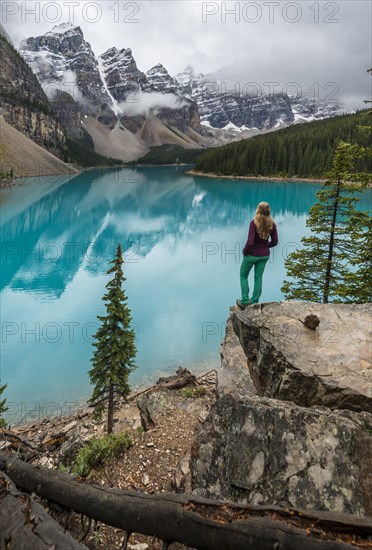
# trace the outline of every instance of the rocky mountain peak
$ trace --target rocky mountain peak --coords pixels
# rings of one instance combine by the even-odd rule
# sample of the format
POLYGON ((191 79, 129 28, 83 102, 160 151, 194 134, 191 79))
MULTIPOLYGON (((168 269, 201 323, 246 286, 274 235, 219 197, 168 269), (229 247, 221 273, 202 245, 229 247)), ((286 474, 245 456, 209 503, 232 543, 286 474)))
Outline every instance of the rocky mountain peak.
POLYGON ((53 35, 70 33, 71 34, 79 34, 83 37, 83 33, 81 27, 70 22, 66 22, 54 26, 51 31, 47 31, 46 35, 53 35))
POLYGON ((195 73, 193 66, 190 64, 189 64, 185 67, 184 72, 189 74, 191 75, 194 75, 195 73))
POLYGON ((112 101, 101 78, 97 60, 90 45, 85 39, 81 28, 70 23, 63 23, 54 27, 44 35, 29 38, 23 41, 20 46, 20 53, 32 69, 49 94, 53 95, 56 88, 71 95, 83 108, 84 112, 95 114, 104 108, 107 112, 107 105, 111 105, 112 101))
POLYGON ((98 59, 102 76, 106 84, 109 93, 115 101, 120 102, 128 100, 131 95, 140 91, 151 91, 152 87, 148 81, 145 74, 138 69, 136 62, 133 56, 131 48, 123 48, 119 50, 114 46, 102 54, 98 59))
POLYGON ((158 63, 146 72, 146 76, 149 82, 157 91, 166 92, 170 92, 177 93, 177 84, 174 79, 170 76, 168 72, 162 64, 158 63))

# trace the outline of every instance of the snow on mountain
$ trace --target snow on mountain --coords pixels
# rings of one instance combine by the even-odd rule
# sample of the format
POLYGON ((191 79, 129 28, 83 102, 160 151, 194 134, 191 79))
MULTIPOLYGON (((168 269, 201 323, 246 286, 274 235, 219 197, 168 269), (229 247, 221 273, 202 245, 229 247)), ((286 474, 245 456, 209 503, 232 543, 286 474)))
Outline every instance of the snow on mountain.
POLYGON ((61 24, 54 26, 52 30, 47 32, 46 35, 50 36, 53 35, 61 34, 65 34, 70 31, 74 33, 76 30, 81 28, 77 26, 70 22, 66 22, 61 24))
POLYGON ((196 74, 192 66, 188 65, 183 72, 179 73, 174 76, 179 92, 197 102, 202 125, 218 129, 228 129, 234 132, 238 129, 245 130, 257 129, 261 131, 266 131, 270 129, 278 129, 294 123, 316 120, 342 113, 342 105, 337 101, 328 104, 315 101, 314 99, 304 97, 294 98, 285 94, 259 95, 252 95, 241 93, 235 83, 230 84, 213 74, 196 74))
POLYGON ((117 102, 130 101, 136 101, 136 94, 140 91, 151 91, 152 87, 148 81, 145 74, 139 70, 133 56, 131 48, 124 48, 119 51, 116 47, 112 47, 105 52, 99 57, 108 91, 114 97, 117 102))
POLYGON ((149 83, 158 91, 167 93, 171 92, 175 93, 178 91, 177 84, 174 79, 170 76, 168 72, 161 63, 159 63, 153 67, 146 72, 146 77, 149 83))
POLYGON ((102 80, 97 60, 90 45, 85 39, 80 27, 67 23, 56 26, 44 35, 36 37, 31 37, 21 42, 20 53, 32 69, 49 95, 55 87, 68 93, 77 101, 83 104, 86 111, 94 115, 112 103, 102 80))

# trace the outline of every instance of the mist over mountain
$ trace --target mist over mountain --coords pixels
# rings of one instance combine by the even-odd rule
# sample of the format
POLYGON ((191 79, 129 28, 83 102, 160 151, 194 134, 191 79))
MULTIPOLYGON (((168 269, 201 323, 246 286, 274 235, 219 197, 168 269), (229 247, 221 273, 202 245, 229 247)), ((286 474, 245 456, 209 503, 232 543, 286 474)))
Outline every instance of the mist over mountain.
POLYGON ((300 122, 320 119, 338 114, 342 111, 342 106, 338 100, 327 102, 288 93, 259 93, 255 90, 234 88, 217 73, 196 73, 190 64, 183 72, 171 75, 163 64, 159 62, 145 72, 138 66, 130 47, 111 47, 98 56, 93 51, 80 26, 69 23, 61 23, 42 35, 25 39, 20 43, 20 52, 38 78, 61 120, 71 135, 81 137, 84 130, 92 136, 96 151, 103 155, 130 161, 146 153, 151 146, 167 143, 193 148, 214 146, 300 122), (74 109, 61 108, 61 101, 55 101, 56 90, 69 94, 78 107, 74 109))

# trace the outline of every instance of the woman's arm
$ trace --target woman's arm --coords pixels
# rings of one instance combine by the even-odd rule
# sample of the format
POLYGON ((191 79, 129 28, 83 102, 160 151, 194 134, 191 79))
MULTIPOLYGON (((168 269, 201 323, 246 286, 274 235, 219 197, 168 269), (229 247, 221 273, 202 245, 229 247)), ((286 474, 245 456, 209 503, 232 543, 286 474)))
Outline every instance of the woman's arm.
POLYGON ((247 241, 243 249, 243 255, 247 255, 247 248, 253 244, 254 243, 255 233, 256 232, 255 227, 254 221, 252 220, 250 224, 247 241))
POLYGON ((277 246, 278 242, 278 235, 276 226, 274 223, 274 227, 273 230, 271 234, 271 238, 269 244, 269 248, 277 246))

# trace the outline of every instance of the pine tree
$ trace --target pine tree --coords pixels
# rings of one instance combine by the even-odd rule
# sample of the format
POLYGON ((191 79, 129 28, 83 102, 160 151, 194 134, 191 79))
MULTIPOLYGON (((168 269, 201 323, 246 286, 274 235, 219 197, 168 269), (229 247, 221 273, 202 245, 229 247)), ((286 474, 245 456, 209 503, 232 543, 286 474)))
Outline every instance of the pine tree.
MULTIPOLYGON (((2 417, 3 413, 7 411, 8 409, 8 407, 6 407, 6 399, 0 399, 0 422, 0 428, 4 428, 6 426, 6 422, 5 421, 2 417)), ((7 386, 6 384, 4 385, 0 385, 0 398, 1 398, 2 395, 7 386)))
POLYGON ((323 187, 317 194, 318 201, 310 210, 306 224, 312 231, 311 236, 301 238, 302 248, 291 253, 285 261, 288 276, 293 280, 284 282, 282 290, 287 299, 295 299, 317 301, 326 303, 330 301, 363 301, 366 295, 368 282, 359 275, 359 258, 366 257, 366 247, 365 227, 368 214, 355 210, 355 204, 360 199, 354 195, 364 190, 371 178, 370 174, 355 172, 355 165, 359 157, 366 155, 368 151, 359 145, 340 142, 335 152, 332 168, 323 187), (358 281, 358 289, 355 282, 358 281))
POLYGON ((136 354, 135 337, 134 331, 130 328, 131 318, 130 310, 126 304, 126 296, 122 288, 122 284, 125 280, 122 267, 123 262, 121 245, 118 244, 115 260, 111 261, 112 266, 106 274, 114 273, 114 277, 106 284, 107 292, 102 298, 105 303, 106 315, 96 317, 102 322, 94 337, 97 341, 93 344, 95 349, 92 360, 93 368, 88 372, 94 388, 90 403, 94 405, 94 414, 97 419, 101 418, 107 402, 107 430, 108 434, 112 433, 113 427, 114 401, 115 397, 120 396, 127 397, 131 391, 128 382, 129 373, 135 368, 133 361, 136 354))
POLYGON ((358 245, 350 250, 348 260, 353 269, 346 274, 344 284, 340 284, 338 291, 340 295, 346 302, 361 303, 371 302, 372 296, 372 219, 368 212, 357 212, 356 215, 352 215, 347 226, 352 242, 358 245))

